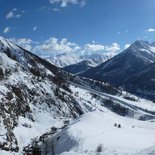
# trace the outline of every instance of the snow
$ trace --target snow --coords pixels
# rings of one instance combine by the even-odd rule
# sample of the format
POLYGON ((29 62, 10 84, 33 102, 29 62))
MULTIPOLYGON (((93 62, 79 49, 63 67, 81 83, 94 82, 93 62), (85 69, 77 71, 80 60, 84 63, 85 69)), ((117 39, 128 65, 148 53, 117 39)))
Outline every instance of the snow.
POLYGON ((81 60, 79 56, 73 53, 71 54, 72 53, 68 54, 63 54, 52 57, 46 58, 46 60, 55 65, 59 67, 63 67, 73 64, 80 62, 81 60))
MULTIPOLYGON (((17 155, 21 155, 22 153, 23 147, 26 146, 31 143, 31 140, 42 135, 43 134, 49 131, 52 126, 59 128, 63 126, 63 121, 67 118, 61 118, 63 117, 58 118, 58 116, 56 119, 49 114, 50 113, 44 112, 40 112, 39 109, 37 113, 36 111, 36 117, 38 117, 38 120, 35 120, 35 122, 33 122, 26 118, 20 117, 19 118, 18 126, 14 129, 14 133, 16 136, 19 144, 19 148, 20 148, 19 152, 17 153, 8 152, 0 150, 0 155, 13 155, 11 154, 17 155), (31 127, 26 127, 22 124, 25 124, 25 123, 31 127)), ((3 139, 0 139, 1 142, 3 142, 3 139)), ((3 129, 4 128, 1 128, 1 132, 3 129)), ((5 134, 4 130, 3 133, 5 134)))
POLYGON ((135 120, 119 116, 118 115, 105 112, 105 113, 98 111, 90 112, 84 115, 80 118, 72 122, 70 126, 63 131, 59 133, 56 137, 61 137, 55 144, 57 154, 66 155, 86 154, 90 154, 95 155, 97 147, 102 143, 103 148, 103 152, 100 153, 104 155, 113 154, 117 154, 122 155, 126 154, 131 155, 136 153, 148 147, 152 146, 155 142, 155 124, 151 122, 147 122, 135 120), (120 124, 122 128, 115 127, 114 125, 115 123, 120 124))
POLYGON ((135 155, 155 155, 155 146, 151 146, 153 147, 150 147, 142 151, 141 151, 135 155))
POLYGON ((130 97, 134 97, 134 98, 138 100, 136 101, 131 101, 124 98, 123 99, 123 95, 124 97, 127 92, 121 92, 124 94, 121 96, 112 96, 123 101, 131 105, 137 106, 137 107, 145 109, 152 111, 154 111, 155 113, 155 105, 152 101, 146 100, 148 99, 139 98, 136 96, 132 94, 128 94, 132 96, 130 97))
POLYGON ((115 53, 94 53, 94 52, 90 54, 87 52, 83 52, 85 53, 70 53, 62 54, 58 55, 45 58, 46 60, 55 65, 62 68, 67 66, 79 63, 85 60, 90 60, 93 65, 93 67, 98 65, 106 61, 116 55, 115 53))
POLYGON ((52 126, 56 127, 60 128, 59 127, 63 126, 63 120, 65 120, 61 118, 54 119, 53 116, 52 118, 48 112, 38 111, 40 110, 36 111, 34 115, 36 115, 37 119, 35 119, 35 122, 33 122, 28 119, 26 119, 22 117, 19 118, 19 125, 14 130, 14 132, 17 138, 20 145, 20 149, 21 149, 18 154, 20 155, 21 151, 22 153, 22 148, 31 142, 31 139, 41 136, 41 135, 49 130, 52 126), (25 123, 31 126, 30 128, 26 127, 23 126, 24 122, 25 123))
POLYGON ((155 46, 151 46, 150 49, 151 51, 155 53, 155 46))
POLYGON ((74 94, 78 94, 80 97, 81 98, 87 101, 91 101, 93 103, 91 103, 94 108, 99 109, 104 111, 108 111, 106 110, 108 109, 102 106, 101 108, 102 102, 101 100, 92 98, 91 92, 92 93, 94 93, 98 95, 102 98, 107 99, 107 98, 111 99, 117 103, 121 104, 122 106, 127 107, 131 110, 134 111, 134 116, 131 117, 138 119, 141 116, 145 114, 148 114, 144 111, 148 110, 152 112, 155 112, 155 104, 151 101, 145 99, 139 98, 134 95, 127 93, 132 97, 133 97, 138 100, 136 101, 131 101, 124 98, 127 92, 122 92, 122 95, 120 96, 115 95, 111 95, 95 91, 89 88, 85 87, 82 90, 80 87, 70 86, 70 87, 74 94))

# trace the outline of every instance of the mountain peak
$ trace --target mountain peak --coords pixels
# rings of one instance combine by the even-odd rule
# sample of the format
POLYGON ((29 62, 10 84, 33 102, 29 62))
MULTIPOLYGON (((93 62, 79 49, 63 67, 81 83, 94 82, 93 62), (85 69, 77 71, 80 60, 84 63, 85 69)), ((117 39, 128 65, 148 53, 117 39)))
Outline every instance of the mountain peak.
POLYGON ((3 40, 5 40, 5 38, 1 36, 0 37, 0 41, 3 40))
POLYGON ((9 40, 1 36, 0 37, 0 43, 1 43, 5 44, 9 42, 9 40))
POLYGON ((137 40, 133 43, 145 44, 149 44, 149 42, 145 40, 137 40))
POLYGON ((7 39, 1 36, 0 37, 0 51, 1 49, 0 53, 1 52, 7 49, 14 49, 17 48, 15 49, 19 48, 13 43, 7 39))
POLYGON ((134 42, 129 48, 131 47, 132 48, 137 48, 141 49, 144 48, 145 49, 149 47, 150 45, 151 44, 147 41, 142 40, 138 40, 134 42))
MULTIPOLYGON (((143 59, 148 59, 148 61, 153 61, 154 63, 154 59, 155 55, 154 56, 153 42, 152 44, 147 41, 142 40, 139 40, 135 41, 135 42, 131 44, 132 45, 121 53, 126 53, 134 55, 138 57, 145 58, 143 59)), ((154 45, 155 47, 155 42, 154 45)))
POLYGON ((0 36, 0 46, 4 45, 4 43, 5 45, 7 41, 4 37, 0 36))

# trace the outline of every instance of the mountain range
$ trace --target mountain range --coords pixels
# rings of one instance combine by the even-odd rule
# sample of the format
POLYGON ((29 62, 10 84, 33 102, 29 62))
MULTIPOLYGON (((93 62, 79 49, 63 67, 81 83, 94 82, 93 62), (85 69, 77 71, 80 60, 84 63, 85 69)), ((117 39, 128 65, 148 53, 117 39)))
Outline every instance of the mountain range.
POLYGON ((85 71, 93 67, 97 66, 95 62, 94 64, 94 61, 87 59, 89 60, 84 60, 78 63, 67 66, 62 69, 73 74, 80 74, 80 73, 85 71))
MULTIPOLYGON (((67 155, 114 154, 120 154, 118 155, 140 153, 143 149, 150 148, 154 143, 155 127, 154 123, 155 119, 155 107, 153 102, 136 96, 127 92, 123 91, 117 87, 119 85, 112 86, 113 82, 106 80, 95 80, 80 76, 69 73, 34 54, 13 43, 7 39, 0 37, 0 154, 5 155, 31 155, 54 155, 56 154, 67 155)), ((138 63, 131 62, 134 67, 136 64, 141 65, 136 68, 138 73, 136 77, 137 79, 142 75, 148 74, 154 67, 153 62, 155 61, 153 50, 146 51, 147 47, 153 48, 148 43, 144 46, 145 42, 136 42, 125 51, 100 65, 106 67, 111 62, 113 63, 125 54, 135 44, 141 47, 142 54, 139 52, 134 60, 139 60, 138 63), (140 70, 144 64, 146 68, 142 73, 140 70), (142 56, 142 59, 137 59, 142 56)), ((129 82, 128 88, 134 90, 132 83, 129 82)), ((153 75, 141 80, 151 79, 153 83, 153 75)), ((141 86, 142 81, 138 80, 137 87, 141 86)), ((130 76, 133 76, 136 71, 132 71, 130 76)), ((83 73, 93 69, 98 67, 93 67, 83 73)), ((122 82, 127 82, 128 78, 122 82)), ((124 88, 128 86, 126 84, 124 88)))
POLYGON ((101 53, 103 52, 96 53, 98 52, 94 53, 88 53, 88 55, 85 51, 84 53, 66 53, 54 56, 47 57, 46 60, 55 65, 58 67, 62 68, 67 66, 76 64, 77 63, 81 63, 79 62, 87 60, 92 62, 93 66, 96 66, 106 61, 111 58, 115 55, 117 54, 113 53, 101 53))
POLYGON ((155 50, 154 43, 151 44, 145 41, 143 41, 139 40, 139 41, 134 42, 131 46, 119 54, 115 56, 109 60, 95 67, 91 68, 88 69, 80 74, 81 76, 101 81, 107 82, 117 87, 122 87, 126 88, 127 91, 131 91, 132 93, 136 93, 142 95, 144 94, 143 91, 146 91, 148 95, 145 95, 152 98, 154 95, 154 88, 155 84, 153 78, 154 80, 154 70, 153 68, 155 60, 155 50))

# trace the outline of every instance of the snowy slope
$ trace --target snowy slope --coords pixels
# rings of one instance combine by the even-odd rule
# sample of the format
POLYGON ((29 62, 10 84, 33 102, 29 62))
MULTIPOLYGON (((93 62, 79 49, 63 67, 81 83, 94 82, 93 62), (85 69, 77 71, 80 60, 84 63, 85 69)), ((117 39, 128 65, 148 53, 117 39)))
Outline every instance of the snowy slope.
POLYGON ((151 146, 153 147, 150 147, 142 151, 141 151, 135 155, 155 155, 155 146, 151 146))
MULTIPOLYGON (((122 117, 108 111, 102 112, 98 111, 91 112, 84 115, 76 120, 72 121, 69 126, 57 134, 47 139, 48 143, 52 142, 54 149, 55 154, 68 155, 94 155, 98 154, 103 155, 117 155, 115 154, 123 155, 125 154, 132 155, 148 147, 152 146, 155 142, 155 124, 151 122, 147 122, 130 119, 131 118, 122 117), (119 126, 120 123, 120 128, 119 126)), ((51 155, 53 151, 49 148, 48 152, 42 155, 51 155)))

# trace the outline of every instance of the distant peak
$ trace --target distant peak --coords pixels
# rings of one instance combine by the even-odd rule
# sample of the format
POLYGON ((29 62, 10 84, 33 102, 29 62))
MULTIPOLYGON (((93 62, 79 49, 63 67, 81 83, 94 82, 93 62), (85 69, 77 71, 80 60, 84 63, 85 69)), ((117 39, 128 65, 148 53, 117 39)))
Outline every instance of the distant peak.
POLYGON ((4 44, 10 43, 9 39, 8 39, 4 37, 0 36, 0 42, 4 44))
POLYGON ((5 47, 10 47, 11 46, 11 42, 7 39, 1 36, 0 37, 0 48, 4 47, 7 48, 5 47))
POLYGON ((136 41, 129 47, 134 48, 148 48, 150 45, 151 44, 147 41, 142 40, 138 40, 136 41))
POLYGON ((0 36, 0 39, 4 39, 4 37, 0 36))
POLYGON ((0 36, 0 41, 2 42, 6 40, 4 37, 0 36))
POLYGON ((150 45, 148 41, 140 40, 138 40, 133 43, 137 44, 146 45, 150 45))

